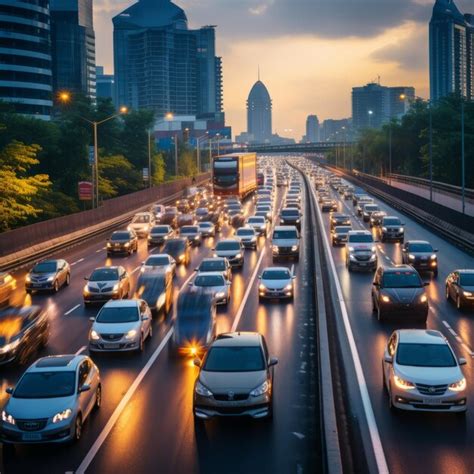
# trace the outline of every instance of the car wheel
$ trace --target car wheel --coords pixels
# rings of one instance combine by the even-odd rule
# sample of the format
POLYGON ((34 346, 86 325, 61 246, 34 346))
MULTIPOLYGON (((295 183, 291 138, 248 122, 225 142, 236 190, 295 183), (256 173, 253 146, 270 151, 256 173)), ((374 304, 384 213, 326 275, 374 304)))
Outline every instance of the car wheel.
POLYGON ((458 310, 462 310, 463 309, 463 305, 460 295, 458 294, 456 298, 456 306, 458 310))
POLYGON ((102 396, 101 385, 99 384, 96 390, 95 399, 94 409, 99 409, 101 406, 102 400, 102 396))
POLYGON ((59 283, 57 279, 54 282, 53 288, 53 292, 56 293, 59 291, 59 283))
POLYGON ((446 285, 445 290, 445 297, 448 302, 450 299, 450 294, 448 285, 446 285))
POLYGON ((74 436, 73 441, 77 441, 76 442, 80 440, 82 436, 82 431, 83 425, 82 418, 81 414, 78 414, 75 421, 74 436))
POLYGON ((65 285, 68 286, 70 285, 70 274, 69 272, 66 276, 65 285))

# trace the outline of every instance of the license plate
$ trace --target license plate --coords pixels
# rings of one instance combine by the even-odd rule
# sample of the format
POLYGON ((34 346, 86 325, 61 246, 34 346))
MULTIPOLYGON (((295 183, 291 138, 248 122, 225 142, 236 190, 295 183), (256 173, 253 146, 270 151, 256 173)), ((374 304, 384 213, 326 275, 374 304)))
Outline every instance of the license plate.
POLYGON ((442 399, 423 399, 423 404, 430 405, 441 405, 442 403, 442 399))
POLYGON ((359 263, 360 266, 366 266, 369 264, 365 263, 359 263))
POLYGON ((118 349, 120 346, 120 344, 106 344, 103 346, 107 349, 118 349))
POLYGON ((41 283, 32 283, 31 286, 35 288, 39 288, 43 286, 41 283))
POLYGON ((37 433, 25 433, 22 435, 22 439, 25 441, 40 441, 42 438, 41 434, 37 433))

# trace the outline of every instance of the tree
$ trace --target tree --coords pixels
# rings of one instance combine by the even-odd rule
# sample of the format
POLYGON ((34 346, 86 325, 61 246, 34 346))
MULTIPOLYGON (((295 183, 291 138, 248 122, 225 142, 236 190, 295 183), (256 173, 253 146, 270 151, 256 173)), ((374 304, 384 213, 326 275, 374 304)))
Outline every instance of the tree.
POLYGON ((123 116, 123 129, 121 133, 121 152, 134 167, 141 171, 143 167, 148 167, 148 130, 150 130, 154 121, 154 115, 153 111, 147 110, 140 110, 136 111, 132 111, 123 116))
POLYGON ((99 193, 102 200, 136 191, 142 186, 140 172, 122 155, 114 155, 110 156, 101 156, 99 159, 99 193))
POLYGON ((161 153, 154 153, 152 156, 152 184, 155 185, 162 183, 165 179, 165 175, 166 171, 165 161, 161 153))
POLYGON ((184 150, 180 155, 178 165, 179 176, 189 177, 197 175, 197 167, 193 152, 189 150, 184 150))
POLYGON ((26 145, 17 141, 12 141, 0 150, 0 181, 2 185, 0 188, 0 226, 3 231, 8 230, 32 217, 37 217, 42 211, 38 206, 34 205, 33 200, 40 190, 46 190, 51 184, 47 175, 43 174, 28 175, 31 167, 39 163, 37 155, 41 149, 38 145, 26 145))

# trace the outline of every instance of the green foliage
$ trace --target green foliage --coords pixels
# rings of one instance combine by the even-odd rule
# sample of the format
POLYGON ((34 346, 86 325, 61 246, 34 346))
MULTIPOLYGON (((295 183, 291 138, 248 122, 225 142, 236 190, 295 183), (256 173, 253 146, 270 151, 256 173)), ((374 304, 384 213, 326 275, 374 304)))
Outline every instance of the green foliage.
POLYGON ((152 154, 152 184, 155 185, 165 182, 165 174, 166 170, 165 161, 163 155, 159 153, 152 154))
POLYGON ((189 177, 197 175, 197 168, 196 159, 193 152, 189 150, 185 150, 180 153, 179 159, 178 166, 179 176, 189 177))
POLYGON ((100 156, 99 161, 99 192, 101 199, 106 199, 120 195, 126 194, 138 190, 142 185, 141 175, 138 170, 122 155, 114 155, 112 156, 100 156))

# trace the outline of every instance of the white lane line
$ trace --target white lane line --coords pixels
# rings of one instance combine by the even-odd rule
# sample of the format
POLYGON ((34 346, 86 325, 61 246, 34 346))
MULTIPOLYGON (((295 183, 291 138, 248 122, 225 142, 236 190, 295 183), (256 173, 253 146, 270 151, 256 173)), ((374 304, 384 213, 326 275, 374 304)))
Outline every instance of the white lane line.
POLYGON ((66 312, 63 314, 66 316, 68 315, 81 306, 80 304, 77 304, 66 312))
POLYGON ((104 249, 99 249, 95 251, 97 252, 95 253, 99 253, 104 249))
POLYGON ((447 321, 443 320, 442 319, 442 323, 447 329, 450 333, 457 341, 468 353, 471 357, 474 357, 474 353, 465 342, 463 342, 462 338, 454 331, 447 321))
MULTIPOLYGON (((323 241, 331 270, 333 274, 344 325, 356 373, 357 380, 362 401, 366 418, 375 458, 377 464, 378 472, 382 474, 389 473, 388 467, 376 420, 371 402, 365 377, 350 321, 340 282, 326 232, 323 231, 323 241)), ((317 207, 317 212, 320 228, 324 230, 324 224, 319 207, 317 207)), ((313 198, 316 199, 314 188, 311 186, 313 198)))
POLYGON ((82 258, 70 264, 72 266, 76 265, 76 264, 80 263, 86 259, 84 258, 82 258))
POLYGON ((132 275, 136 272, 141 268, 141 265, 138 266, 129 273, 132 275))
POLYGON ((451 328, 448 328, 448 331, 455 337, 457 336, 456 332, 451 328))
POLYGON ((471 357, 474 357, 474 352, 464 343, 462 343, 463 348, 468 352, 471 357))
POLYGON ((443 325, 447 328, 450 328, 450 326, 448 322, 444 320, 442 321, 443 325))
POLYGON ((75 355, 79 355, 88 348, 85 345, 81 347, 75 354, 75 355))
POLYGON ((294 270, 295 264, 293 263, 291 267, 291 271, 290 269, 291 275, 294 275, 294 270))

